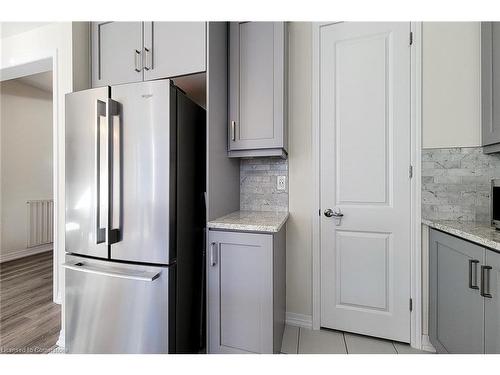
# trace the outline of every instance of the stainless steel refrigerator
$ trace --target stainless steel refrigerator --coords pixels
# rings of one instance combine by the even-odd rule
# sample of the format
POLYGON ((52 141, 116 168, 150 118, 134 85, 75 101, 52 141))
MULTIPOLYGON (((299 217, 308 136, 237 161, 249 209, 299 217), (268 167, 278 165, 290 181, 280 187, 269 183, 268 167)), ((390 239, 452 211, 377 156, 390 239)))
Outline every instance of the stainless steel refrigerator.
POLYGON ((205 206, 204 202, 206 145, 205 111, 193 102, 168 79, 84 90, 66 95, 66 193, 65 326, 65 345, 69 353, 195 353, 204 349, 204 302, 203 285, 205 206))

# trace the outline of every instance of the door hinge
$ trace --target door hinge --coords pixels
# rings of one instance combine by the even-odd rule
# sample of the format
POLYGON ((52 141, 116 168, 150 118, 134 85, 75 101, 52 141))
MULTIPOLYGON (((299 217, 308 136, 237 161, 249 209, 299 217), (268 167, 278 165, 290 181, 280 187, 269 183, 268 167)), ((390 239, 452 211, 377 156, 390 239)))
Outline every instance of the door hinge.
POLYGON ((410 32, 409 39, 409 45, 411 46, 413 43, 413 32, 410 32))
POLYGON ((320 217, 321 215, 321 209, 318 209, 318 213, 320 217))
POLYGON ((410 297, 409 302, 409 310, 412 311, 413 309, 412 297, 411 299, 410 297))
POLYGON ((413 167, 411 164, 409 167, 409 177, 410 179, 413 178, 413 167))

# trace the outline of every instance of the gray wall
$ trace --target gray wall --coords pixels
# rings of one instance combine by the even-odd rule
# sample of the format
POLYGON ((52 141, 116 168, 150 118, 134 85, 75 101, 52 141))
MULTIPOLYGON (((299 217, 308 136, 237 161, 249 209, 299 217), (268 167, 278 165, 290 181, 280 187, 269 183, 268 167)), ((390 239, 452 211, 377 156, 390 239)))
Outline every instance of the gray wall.
POLYGON ((470 148, 458 148, 424 149, 422 153, 422 214, 424 218, 446 220, 480 221, 485 222, 489 221, 489 212, 490 182, 491 178, 500 178, 500 155, 485 155, 480 147, 472 147, 470 148))
POLYGON ((292 22, 289 26, 289 90, 288 94, 289 154, 288 158, 289 168, 289 211, 290 215, 287 224, 287 251, 286 255, 287 265, 287 312, 302 315, 305 320, 312 316, 312 215, 317 212, 313 198, 314 184, 312 138, 312 24, 303 22, 292 22))

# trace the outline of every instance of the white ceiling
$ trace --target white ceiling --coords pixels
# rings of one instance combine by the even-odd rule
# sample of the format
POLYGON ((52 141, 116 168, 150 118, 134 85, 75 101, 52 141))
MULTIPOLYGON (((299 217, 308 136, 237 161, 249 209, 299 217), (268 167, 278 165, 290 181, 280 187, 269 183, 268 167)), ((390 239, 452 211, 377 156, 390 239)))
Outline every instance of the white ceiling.
POLYGON ((17 81, 25 84, 42 90, 48 92, 52 92, 52 73, 53 72, 49 71, 19 78, 17 78, 17 81))
POLYGON ((18 34, 49 24, 51 22, 0 22, 0 38, 3 38, 18 34))

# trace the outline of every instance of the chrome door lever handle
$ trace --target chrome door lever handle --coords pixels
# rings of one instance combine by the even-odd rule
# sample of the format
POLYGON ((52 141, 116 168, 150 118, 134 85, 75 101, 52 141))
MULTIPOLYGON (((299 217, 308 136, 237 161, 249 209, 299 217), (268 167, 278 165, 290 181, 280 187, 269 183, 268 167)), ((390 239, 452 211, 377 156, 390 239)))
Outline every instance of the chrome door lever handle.
POLYGON ((339 211, 335 211, 331 209, 327 209, 324 211, 324 215, 327 217, 331 217, 340 218, 344 216, 345 215, 341 213, 339 209, 339 211))

